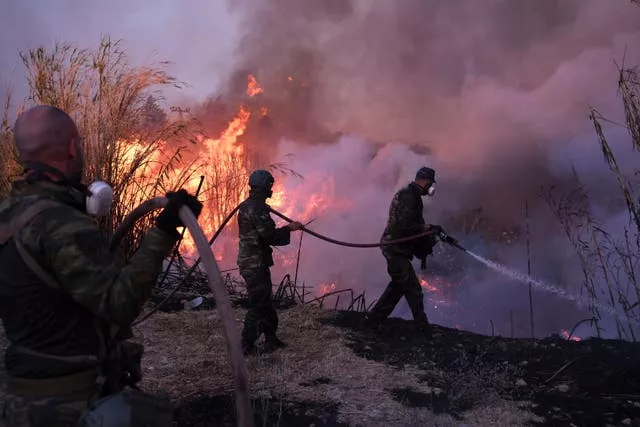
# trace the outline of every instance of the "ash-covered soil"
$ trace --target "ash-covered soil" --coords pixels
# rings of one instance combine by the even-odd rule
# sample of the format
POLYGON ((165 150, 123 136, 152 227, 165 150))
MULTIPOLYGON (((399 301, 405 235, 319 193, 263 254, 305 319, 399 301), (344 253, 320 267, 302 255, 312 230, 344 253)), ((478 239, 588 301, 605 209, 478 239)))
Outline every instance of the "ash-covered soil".
MULTIPOLYGON (((255 418, 258 425, 357 425, 430 425, 449 426, 472 425, 544 425, 571 426, 640 425, 640 345, 610 340, 567 341, 562 339, 535 340, 489 337, 434 325, 433 336, 429 337, 415 330, 411 321, 391 318, 382 330, 374 332, 361 326, 362 313, 325 311, 306 307, 297 307, 281 312, 281 336, 290 344, 285 350, 248 358, 254 397, 255 418)), ((172 324, 183 323, 182 331, 190 335, 188 354, 178 359, 166 357, 166 363, 191 382, 176 400, 179 426, 232 424, 233 416, 231 401, 233 386, 225 358, 224 345, 215 312, 201 312, 163 313, 140 330, 144 335, 157 328, 166 331, 172 324)), ((147 382, 153 390, 172 388, 167 382, 176 374, 159 372, 148 365, 147 382)), ((158 356, 153 354, 161 343, 146 340, 149 364, 158 356)), ((244 312, 239 308, 237 318, 240 323, 244 312)))
POLYGON ((462 417, 467 410, 482 402, 488 392, 513 401, 528 401, 530 410, 544 419, 531 424, 538 425, 577 426, 640 425, 640 344, 613 340, 591 339, 578 342, 555 338, 540 340, 489 337, 458 330, 434 326, 433 336, 429 338, 415 330, 409 321, 390 318, 384 328, 374 334, 361 327, 361 315, 357 313, 340 313, 325 322, 347 329, 348 346, 361 357, 401 367, 407 366, 418 367, 425 372, 420 381, 438 389, 438 393, 422 393, 412 388, 393 390, 394 394, 411 406, 420 406, 462 417))
MULTIPOLYGON (((527 425, 580 426, 640 425, 640 344, 607 340, 565 341, 494 338, 436 326, 430 338, 414 330, 412 322, 391 318, 385 327, 376 333, 361 326, 362 314, 321 310, 305 306, 280 311, 281 338, 289 344, 286 349, 247 358, 256 426, 456 426, 523 426, 527 425)), ((194 310, 167 313, 161 312, 135 328, 137 339, 144 343, 146 349, 143 361, 144 377, 140 387, 150 392, 169 395, 174 402, 176 426, 234 426, 233 383, 219 320, 215 310, 194 310)), ((245 312, 239 307, 236 311, 239 329, 245 312)))

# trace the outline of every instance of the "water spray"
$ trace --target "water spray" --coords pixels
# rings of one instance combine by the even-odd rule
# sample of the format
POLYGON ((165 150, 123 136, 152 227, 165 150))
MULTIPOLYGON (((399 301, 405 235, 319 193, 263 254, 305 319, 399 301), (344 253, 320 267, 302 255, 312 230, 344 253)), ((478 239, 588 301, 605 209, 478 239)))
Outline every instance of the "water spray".
MULTIPOLYGON (((562 289, 545 282, 541 280, 535 279, 529 275, 511 269, 494 261, 492 261, 466 249, 454 238, 450 236, 444 231, 437 233, 440 240, 453 246, 463 251, 476 260, 495 271, 513 279, 521 283, 529 285, 572 302, 579 307, 588 309, 588 303, 578 296, 572 295, 562 289)), ((591 304, 600 310, 609 314, 622 321, 622 317, 614 308, 594 302, 591 304)), ((627 318, 626 320, 640 327, 640 322, 627 318)))
MULTIPOLYGON (((572 302, 581 308, 589 309, 588 303, 578 296, 570 294, 565 290, 540 280, 534 278, 528 275, 509 268, 494 261, 489 260, 469 250, 464 251, 476 260, 495 271, 524 284, 531 285, 536 288, 560 297, 564 299, 572 302)), ((619 320, 625 320, 613 307, 603 305, 594 301, 591 304, 599 310, 607 313, 619 320)), ((627 318, 626 321, 632 323, 637 326, 640 326, 640 322, 633 319, 627 318)))

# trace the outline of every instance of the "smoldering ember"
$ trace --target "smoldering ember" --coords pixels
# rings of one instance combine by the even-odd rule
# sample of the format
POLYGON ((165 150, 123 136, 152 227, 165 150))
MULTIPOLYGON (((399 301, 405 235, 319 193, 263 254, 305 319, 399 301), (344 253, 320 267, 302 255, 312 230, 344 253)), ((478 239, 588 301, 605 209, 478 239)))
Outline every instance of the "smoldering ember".
MULTIPOLYGON (((106 181, 114 192, 109 214, 94 221, 123 263, 142 268, 133 257, 160 213, 158 198, 183 187, 204 204, 195 228, 187 223, 134 324, 129 342, 143 345, 141 391, 168 399, 156 411, 173 410, 173 426, 264 425, 295 426, 525 426, 640 426, 640 211, 637 158, 640 147, 640 54, 640 9, 637 1, 560 0, 552 2, 491 0, 374 2, 350 0, 246 0, 226 3, 194 1, 190 9, 158 4, 146 11, 119 0, 60 15, 42 1, 37 13, 20 3, 4 5, 1 80, 4 105, 0 146, 0 265, 7 265, 20 233, 7 234, 18 197, 12 189, 25 175, 13 124, 22 112, 38 104, 55 106, 72 116, 82 140, 83 182, 106 181), (241 332, 247 311, 256 308, 238 266, 240 231, 235 208, 249 196, 249 175, 257 169, 267 169, 275 179, 268 205, 278 227, 297 220, 305 228, 291 233, 290 245, 273 247, 272 299, 279 315, 277 336, 287 345, 272 351, 260 340, 255 351, 240 357, 241 332), (380 327, 371 327, 372 309, 391 279, 379 244, 397 192, 413 181, 422 166, 435 169, 434 195, 422 197, 424 223, 441 226, 432 255, 411 261, 420 285, 430 330, 417 328, 408 302, 403 297, 380 327), (45 15, 66 32, 37 25, 45 15), (151 61, 149 51, 173 61, 151 61), (22 36, 27 25, 40 30, 22 36)), ((53 391, 17 399, 11 350, 2 361, 0 426, 38 426, 34 408, 47 406, 51 418, 53 391)), ((4 266, 0 280, 3 351, 33 332, 9 333, 15 311, 32 312, 15 296, 20 284, 4 266)), ((81 401, 88 425, 110 425, 97 408, 81 401)), ((79 311, 83 300, 63 287, 54 294, 79 311)), ((43 266, 56 280, 63 280, 41 246, 43 266)), ((28 381, 48 381, 40 372, 28 381)), ((147 425, 133 417, 128 426, 147 425)))

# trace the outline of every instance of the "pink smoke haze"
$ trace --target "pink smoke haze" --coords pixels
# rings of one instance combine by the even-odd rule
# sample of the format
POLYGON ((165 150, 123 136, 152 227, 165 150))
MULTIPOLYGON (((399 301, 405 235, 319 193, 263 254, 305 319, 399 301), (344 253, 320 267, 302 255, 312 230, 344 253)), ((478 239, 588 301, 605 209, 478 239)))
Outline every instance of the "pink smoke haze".
MULTIPOLYGON (((312 229, 345 241, 374 242, 381 236, 392 194, 412 179, 418 166, 435 166, 438 175, 437 196, 426 200, 426 221, 451 226, 447 230, 476 252, 526 272, 526 255, 522 241, 507 246, 478 233, 463 235, 455 218, 480 207, 487 221, 506 229, 524 225, 524 201, 530 205, 533 274, 577 292, 583 279, 574 253, 540 195, 541 187, 569 188, 573 165, 593 191, 595 205, 605 224, 620 232, 626 219, 610 173, 602 159, 588 114, 592 106, 614 121, 623 122, 622 104, 616 91, 617 62, 640 64, 640 9, 624 1, 580 0, 461 0, 454 2, 435 0, 372 1, 366 0, 250 0, 222 2, 195 0, 179 7, 138 1, 86 2, 51 1, 11 2, 0 20, 2 75, 19 93, 23 86, 15 51, 62 39, 84 44, 107 32, 123 40, 136 64, 155 58, 172 60, 171 72, 192 86, 180 93, 165 93, 170 103, 194 107, 202 121, 217 119, 206 114, 206 98, 236 99, 244 90, 247 74, 254 74, 264 89, 275 130, 259 147, 272 162, 287 159, 287 166, 305 177, 276 175, 299 204, 320 188, 340 207, 319 210, 312 229)), ((512 309, 517 335, 528 335, 527 286, 512 283, 452 249, 440 247, 432 261, 432 276, 459 281, 453 301, 442 303, 439 295, 427 292, 427 312, 433 322, 489 333, 489 319, 506 335, 512 309)), ((301 280, 310 285, 332 282, 366 292, 369 302, 380 295, 388 280, 380 250, 342 248, 305 236, 300 267, 301 280)), ((538 337, 567 328, 588 315, 551 296, 535 292, 536 330, 538 337)), ((604 128, 625 172, 634 169, 628 134, 613 124, 604 128)), ((275 266, 274 281, 293 271, 292 266, 275 266)), ((295 254, 298 236, 281 254, 295 254)), ((409 312, 404 301, 395 312, 405 317, 409 312)))

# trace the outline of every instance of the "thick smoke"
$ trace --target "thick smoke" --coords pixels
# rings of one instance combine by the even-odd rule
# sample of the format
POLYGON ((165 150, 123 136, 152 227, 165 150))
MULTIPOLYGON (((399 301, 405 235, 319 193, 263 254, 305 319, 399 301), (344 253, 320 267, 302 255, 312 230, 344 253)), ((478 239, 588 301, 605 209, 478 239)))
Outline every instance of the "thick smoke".
MULTIPOLYGON (((349 241, 376 241, 383 228, 392 192, 411 179, 417 165, 434 165, 438 168, 439 194, 427 207, 428 222, 445 222, 450 216, 482 207, 484 218, 505 228, 521 226, 525 201, 530 202, 534 273, 578 288, 581 277, 560 230, 539 195, 542 186, 567 186, 574 166, 587 183, 604 195, 595 202, 619 206, 619 199, 611 196, 612 180, 601 159, 588 115, 591 106, 613 119, 621 118, 621 103, 616 97, 616 61, 622 61, 626 47, 640 44, 640 10, 623 1, 613 2, 571 0, 511 2, 507 0, 442 2, 434 0, 408 0, 400 2, 328 0, 309 2, 290 0, 233 2, 243 28, 230 88, 247 83, 240 77, 253 72, 268 93, 281 94, 283 107, 273 114, 274 120, 290 121, 291 129, 285 151, 298 153, 291 167, 310 178, 301 183, 286 182, 289 189, 311 195, 321 182, 334 181, 335 198, 350 200, 355 208, 325 214, 314 225, 317 229, 349 241), (355 135, 359 138, 343 138, 329 146, 305 146, 337 133, 355 135), (409 146, 421 148, 429 157, 408 150, 409 146), (376 152, 375 145, 395 143, 376 152), (294 81, 299 90, 292 94, 290 86, 294 81)), ((379 251, 335 248, 324 243, 305 241, 301 274, 315 282, 339 281, 343 287, 366 288, 376 298, 388 280, 379 251)), ((460 260, 458 267, 474 274, 475 287, 470 286, 458 302, 486 301, 486 308, 466 317, 486 324, 489 317, 507 317, 513 308, 517 323, 526 323, 526 289, 508 291, 515 285, 460 260)), ((554 309, 552 299, 545 297, 538 334, 547 333, 580 318, 582 314, 568 315, 565 307, 554 309), (565 315, 547 315, 549 310, 565 315)), ((526 255, 520 246, 504 248, 479 240, 474 247, 526 272, 526 255)), ((616 149, 627 144, 627 136, 617 133, 612 141, 616 149)), ((627 64, 640 62, 638 53, 629 51, 625 58, 627 64)), ((617 210, 602 211, 614 218, 617 210)), ((487 325, 475 328, 486 332, 487 325)))
POLYGON ((586 117, 589 105, 611 110, 615 90, 615 60, 623 56, 625 44, 639 41, 640 12, 625 2, 578 1, 523 2, 495 1, 478 3, 471 0, 456 2, 414 0, 399 2, 381 2, 330 0, 313 2, 279 1, 246 1, 242 28, 246 31, 239 47, 239 69, 254 71, 267 90, 278 91, 289 75, 306 83, 308 89, 296 110, 304 110, 310 122, 319 122, 331 131, 351 133, 373 141, 418 144, 430 147, 443 164, 442 173, 454 178, 468 190, 462 199, 484 194, 481 188, 518 177, 494 196, 503 212, 521 207, 504 204, 547 178, 546 165, 549 147, 563 144, 570 136, 591 131, 586 117))

